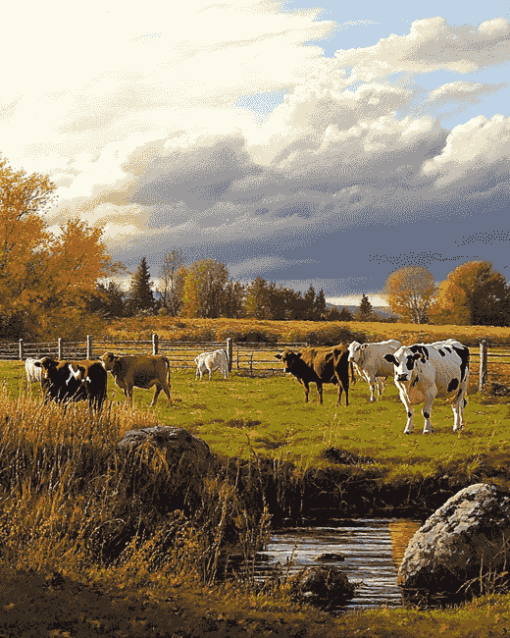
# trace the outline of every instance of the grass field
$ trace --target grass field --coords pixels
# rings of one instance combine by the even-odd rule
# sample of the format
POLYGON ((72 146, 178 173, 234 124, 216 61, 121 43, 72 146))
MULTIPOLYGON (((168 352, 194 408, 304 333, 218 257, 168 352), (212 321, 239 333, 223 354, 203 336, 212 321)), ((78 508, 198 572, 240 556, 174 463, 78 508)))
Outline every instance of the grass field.
MULTIPOLYGON (((264 378, 241 377, 233 373, 225 381, 219 372, 213 373, 213 380, 196 380, 193 371, 174 371, 171 378, 172 404, 161 393, 155 411, 148 408, 153 392, 134 389, 135 413, 129 410, 121 391, 115 387, 109 374, 109 397, 113 402, 112 409, 127 426, 126 413, 130 414, 129 422, 138 417, 141 423, 171 425, 184 428, 204 439, 215 453, 222 456, 248 458, 253 450, 260 456, 291 462, 301 468, 321 468, 331 464, 323 455, 328 448, 336 448, 357 457, 372 459, 371 468, 379 470, 383 478, 428 476, 450 468, 481 478, 489 471, 508 466, 510 459, 510 407, 506 398, 494 398, 476 392, 476 379, 472 380, 469 390, 469 403, 465 410, 466 428, 461 434, 453 434, 453 414, 449 404, 444 398, 437 398, 432 409, 433 436, 422 435, 423 421, 420 405, 415 411, 415 430, 413 436, 403 435, 406 419, 406 413, 392 379, 388 380, 384 397, 370 404, 368 384, 360 380, 350 388, 350 404, 346 409, 344 396, 340 407, 336 405, 337 389, 330 384, 324 387, 324 404, 320 406, 314 384, 310 393, 310 402, 305 405, 303 388, 289 375, 264 378)), ((8 396, 14 398, 25 392, 24 369, 20 362, 2 362, 0 366, 0 381, 5 379, 8 396)), ((41 394, 38 385, 34 383, 30 391, 32 397, 36 398, 41 394)))
POLYGON ((63 414, 60 408, 43 408, 37 384, 27 392, 22 362, 1 362, 0 367, 0 455, 2 462, 0 487, 0 635, 89 636, 239 636, 437 636, 489 636, 510 633, 510 603, 508 597, 485 597, 456 609, 440 611, 390 610, 350 614, 339 619, 289 602, 284 583, 272 592, 261 592, 248 583, 217 583, 213 578, 223 536, 231 534, 246 551, 258 547, 267 533, 262 510, 256 516, 248 510, 233 485, 217 476, 208 477, 197 505, 181 516, 157 510, 161 494, 171 494, 177 477, 165 478, 156 463, 150 467, 154 477, 134 485, 115 452, 115 442, 128 429, 158 424, 180 426, 202 437, 219 457, 237 460, 272 459, 279 468, 287 461, 295 465, 295 481, 309 472, 343 467, 338 460, 341 451, 356 460, 346 468, 354 479, 369 476, 393 495, 401 482, 425 482, 428 477, 455 477, 462 482, 492 481, 507 484, 510 449, 510 410, 508 399, 476 394, 476 376, 470 383, 465 432, 453 434, 452 408, 442 399, 436 399, 432 410, 433 435, 422 435, 423 418, 417 409, 414 436, 403 435, 406 414, 390 379, 383 399, 371 405, 368 385, 362 381, 351 387, 349 407, 336 406, 337 388, 325 386, 324 405, 319 405, 313 386, 306 406, 302 389, 292 377, 249 378, 233 374, 226 380, 216 371, 212 380, 195 381, 194 371, 172 372, 172 405, 161 395, 155 409, 148 408, 153 392, 134 389, 135 408, 131 410, 109 376, 110 409, 100 421, 91 420, 83 404, 63 414), (115 561, 103 561, 107 543, 128 533, 125 549, 115 561), (337 462, 324 452, 335 449, 337 462))

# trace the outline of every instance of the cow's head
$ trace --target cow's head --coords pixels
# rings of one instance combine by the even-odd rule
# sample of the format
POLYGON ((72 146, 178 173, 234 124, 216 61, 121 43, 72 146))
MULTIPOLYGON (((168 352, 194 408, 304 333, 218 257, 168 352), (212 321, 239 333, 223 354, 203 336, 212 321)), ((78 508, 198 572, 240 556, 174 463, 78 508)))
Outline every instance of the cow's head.
POLYGON ((111 352, 105 352, 99 359, 99 360, 106 371, 112 371, 114 367, 115 363, 118 358, 118 357, 111 352))
POLYGON ((348 361, 351 362, 358 363, 361 355, 361 345, 358 341, 354 341, 349 344, 348 349, 349 354, 348 361))
POLYGON ((385 354, 384 359, 394 365, 394 371, 395 379, 400 382, 410 381, 412 373, 415 368, 416 362, 426 360, 421 352, 413 352, 409 347, 403 346, 392 354, 385 354))
POLYGON ((44 357, 39 361, 35 361, 34 364, 35 367, 41 368, 42 377, 47 380, 54 380, 57 378, 59 361, 56 361, 50 357, 44 357))
POLYGON ((284 371, 287 373, 292 373, 296 366, 301 360, 301 352, 294 353, 294 352, 286 348, 281 354, 276 354, 275 357, 280 360, 281 360, 284 365, 284 371))

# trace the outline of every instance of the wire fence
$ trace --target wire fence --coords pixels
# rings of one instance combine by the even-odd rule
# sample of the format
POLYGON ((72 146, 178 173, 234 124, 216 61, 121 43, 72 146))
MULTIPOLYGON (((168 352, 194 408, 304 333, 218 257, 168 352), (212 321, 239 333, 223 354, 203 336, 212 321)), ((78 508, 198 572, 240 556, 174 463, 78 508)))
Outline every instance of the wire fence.
MULTIPOLYGON (((227 354, 230 371, 236 371, 242 375, 252 376, 283 375, 283 368, 274 356, 285 348, 300 349, 310 345, 304 342, 282 343, 267 342, 247 343, 234 342, 230 339, 221 342, 173 341, 160 340, 158 335, 154 334, 151 340, 114 340, 110 338, 94 339, 89 335, 85 341, 65 341, 59 337, 58 341, 26 343, 21 339, 14 343, 0 343, 0 360, 17 360, 22 361, 28 358, 39 359, 46 356, 58 359, 80 360, 87 359, 97 359, 108 350, 120 355, 151 354, 165 354, 168 358, 172 368, 185 369, 196 369, 194 360, 200 353, 223 349, 227 354)), ((478 369, 479 391, 487 381, 490 369, 510 364, 510 348, 493 348, 489 351, 486 343, 482 341, 478 348, 471 348, 472 373, 478 369)))

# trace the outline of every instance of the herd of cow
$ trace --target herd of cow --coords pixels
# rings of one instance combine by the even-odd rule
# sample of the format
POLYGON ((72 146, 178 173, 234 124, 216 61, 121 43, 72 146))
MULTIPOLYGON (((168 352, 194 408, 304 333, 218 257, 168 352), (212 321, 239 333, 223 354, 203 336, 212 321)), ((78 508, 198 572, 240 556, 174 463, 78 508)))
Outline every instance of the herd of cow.
MULTIPOLYGON (((354 370, 370 384, 370 400, 375 402, 375 390, 382 397, 387 378, 392 375, 407 413, 406 435, 413 432, 414 406, 423 402, 424 434, 433 431, 430 419, 433 401, 439 393, 450 397, 454 416, 453 432, 461 431, 464 426, 464 408, 467 403, 470 353, 468 347, 453 339, 433 343, 404 346, 397 340, 361 344, 355 341, 330 348, 306 348, 301 352, 295 352, 287 348, 275 357, 284 363, 284 371, 293 375, 302 385, 305 391, 305 402, 309 401, 309 384, 315 382, 321 405, 323 401, 323 385, 331 383, 338 386, 338 405, 344 392, 347 407, 349 390, 349 369, 354 383, 354 370)), ((155 386, 151 407, 155 404, 162 390, 171 401, 170 386, 170 363, 165 355, 130 355, 120 356, 107 351, 96 361, 62 361, 46 357, 40 360, 26 359, 25 366, 28 384, 37 381, 41 384, 45 403, 52 401, 59 403, 86 400, 93 411, 101 410, 107 398, 107 372, 111 373, 118 387, 122 389, 127 399, 132 403, 134 387, 146 389, 155 386)), ((220 370, 226 380, 228 372, 228 358, 224 349, 200 354, 195 359, 196 369, 195 380, 207 371, 210 379, 214 370, 220 370)))

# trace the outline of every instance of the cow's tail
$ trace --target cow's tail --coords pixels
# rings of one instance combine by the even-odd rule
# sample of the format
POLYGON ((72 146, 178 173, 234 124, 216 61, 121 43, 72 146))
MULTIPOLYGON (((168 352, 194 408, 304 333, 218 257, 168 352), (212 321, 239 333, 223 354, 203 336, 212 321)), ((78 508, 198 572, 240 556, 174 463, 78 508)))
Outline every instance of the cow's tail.
POLYGON ((352 361, 350 362, 351 368, 351 381, 352 385, 355 385, 356 383, 356 376, 355 376, 353 363, 352 361))
POLYGON ((162 356, 163 361, 165 361, 167 368, 167 382, 170 387, 171 380, 170 363, 170 362, 167 356, 163 355, 162 356))

